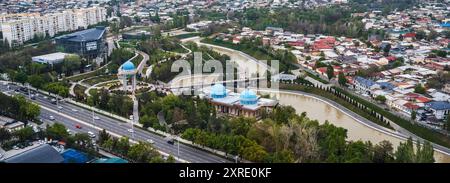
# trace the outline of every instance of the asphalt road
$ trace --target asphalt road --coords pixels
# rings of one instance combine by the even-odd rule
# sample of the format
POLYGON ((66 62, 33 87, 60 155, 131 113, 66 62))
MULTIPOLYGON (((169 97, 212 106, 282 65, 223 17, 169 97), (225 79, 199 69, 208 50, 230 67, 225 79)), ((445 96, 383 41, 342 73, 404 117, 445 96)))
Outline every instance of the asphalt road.
MULTIPOLYGON (((41 106, 41 119, 45 122, 52 122, 49 117, 52 116, 55 118, 54 122, 59 122, 63 124, 72 131, 77 132, 85 132, 90 131, 98 134, 99 129, 106 129, 108 132, 128 137, 132 140, 139 141, 146 141, 150 139, 154 141, 154 147, 163 152, 191 163, 217 163, 232 162, 224 158, 213 154, 187 145, 181 144, 179 146, 179 157, 178 154, 178 147, 177 142, 173 145, 168 143, 164 137, 155 134, 138 128, 134 128, 134 138, 132 137, 132 133, 129 132, 131 125, 121 121, 96 113, 94 115, 99 117, 101 119, 94 120, 92 111, 88 110, 66 102, 59 102, 58 106, 51 103, 51 97, 45 98, 40 94, 33 102, 34 102, 41 106), (80 129, 74 128, 78 123, 82 128, 80 129)), ((6 85, 1 84, 0 89, 2 92, 6 91, 12 94, 16 92, 13 90, 18 87, 11 84, 9 92, 6 85)), ((27 95, 27 92, 20 92, 18 94, 27 95)))

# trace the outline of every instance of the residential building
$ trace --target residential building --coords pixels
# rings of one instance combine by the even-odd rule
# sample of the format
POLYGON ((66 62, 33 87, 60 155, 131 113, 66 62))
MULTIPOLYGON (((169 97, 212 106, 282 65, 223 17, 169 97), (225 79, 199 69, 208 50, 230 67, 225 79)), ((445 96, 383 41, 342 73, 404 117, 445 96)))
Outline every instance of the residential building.
POLYGON ((446 101, 434 101, 427 103, 425 106, 425 108, 433 113, 436 118, 440 120, 446 118, 450 111, 450 103, 446 101))
POLYGON ((94 25, 101 22, 106 21, 106 9, 102 7, 95 7, 91 8, 67 10, 58 13, 46 14, 42 15, 38 14, 30 14, 27 16, 15 16, 15 19, 10 18, 9 21, 2 22, 1 26, 1 30, 3 34, 4 40, 8 42, 11 46, 15 46, 20 45, 38 36, 43 37, 52 37, 62 32, 73 31, 81 29, 86 29, 89 25, 94 25))

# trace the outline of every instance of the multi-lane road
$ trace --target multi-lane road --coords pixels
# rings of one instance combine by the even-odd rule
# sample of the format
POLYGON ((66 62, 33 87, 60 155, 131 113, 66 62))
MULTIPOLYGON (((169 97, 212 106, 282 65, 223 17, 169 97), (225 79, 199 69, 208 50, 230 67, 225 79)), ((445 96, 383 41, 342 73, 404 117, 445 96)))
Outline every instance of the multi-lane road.
MULTIPOLYGON (((168 144, 166 138, 139 128, 134 128, 134 138, 130 131, 131 127, 130 123, 126 123, 116 119, 97 113, 93 113, 91 110, 83 108, 67 102, 60 102, 56 105, 51 103, 51 97, 47 97, 41 94, 40 94, 32 101, 41 107, 41 114, 40 116, 43 121, 49 123, 58 122, 63 124, 72 131, 77 132, 85 132, 90 131, 96 133, 103 128, 110 133, 117 136, 126 136, 135 141, 154 141, 154 147, 161 152, 172 155, 182 162, 199 163, 218 163, 231 162, 230 160, 202 150, 183 144, 168 144), (93 116, 98 116, 100 119, 94 119, 93 116), (74 127, 77 125, 81 126, 81 129, 74 127), (50 116, 53 116, 55 119, 51 121, 50 116)), ((12 94, 19 94, 27 96, 27 92, 17 92, 13 90, 21 86, 0 84, 0 91, 12 94)))

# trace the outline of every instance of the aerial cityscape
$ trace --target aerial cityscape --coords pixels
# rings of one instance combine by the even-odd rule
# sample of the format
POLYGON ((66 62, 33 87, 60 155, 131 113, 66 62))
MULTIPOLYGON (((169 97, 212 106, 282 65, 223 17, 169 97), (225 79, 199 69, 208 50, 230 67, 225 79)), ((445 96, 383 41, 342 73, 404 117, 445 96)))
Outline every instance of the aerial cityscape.
POLYGON ((7 163, 450 163, 450 0, 78 0, 0 0, 0 162, 7 163))

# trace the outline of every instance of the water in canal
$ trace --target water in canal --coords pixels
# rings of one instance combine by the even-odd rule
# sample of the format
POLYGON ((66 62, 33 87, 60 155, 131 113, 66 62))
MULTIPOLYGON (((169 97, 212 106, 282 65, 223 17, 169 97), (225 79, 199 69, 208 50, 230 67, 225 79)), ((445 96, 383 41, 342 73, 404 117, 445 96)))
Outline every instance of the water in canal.
MULTIPOLYGON (((318 99, 308 96, 286 93, 280 93, 276 94, 271 94, 272 96, 277 98, 282 105, 289 105, 295 108, 297 113, 300 114, 305 111, 310 119, 316 119, 322 124, 327 120, 331 123, 339 127, 347 129, 348 140, 355 140, 370 141, 375 144, 380 142, 384 140, 388 140, 396 147, 402 140, 398 138, 378 131, 368 127, 358 122, 346 114, 330 105, 318 99)), ((439 152, 435 152, 435 158, 436 162, 441 162, 450 163, 450 156, 448 156, 439 152)))

